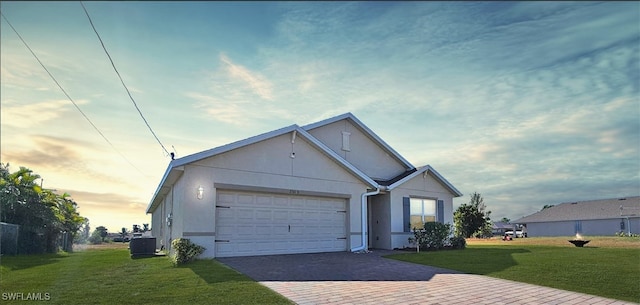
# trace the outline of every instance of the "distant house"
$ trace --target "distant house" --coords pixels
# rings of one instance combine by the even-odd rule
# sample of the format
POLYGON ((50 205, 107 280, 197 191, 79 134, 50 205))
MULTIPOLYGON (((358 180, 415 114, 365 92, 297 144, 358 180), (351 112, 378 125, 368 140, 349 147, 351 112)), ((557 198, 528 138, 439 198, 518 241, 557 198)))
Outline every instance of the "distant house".
POLYGON ((503 235, 508 231, 514 231, 515 224, 503 222, 494 222, 492 226, 492 234, 495 235, 503 235))
POLYGON ((515 223, 526 226, 529 237, 544 236, 572 236, 578 233, 582 235, 601 236, 613 235, 619 232, 635 234, 640 234, 640 197, 629 197, 625 198, 619 198, 572 202, 562 203, 513 221, 515 223))
POLYGON ((171 251, 171 239, 188 238, 207 249, 201 257, 219 257, 362 250, 369 248, 391 249, 409 246, 408 238, 412 236, 411 228, 430 221, 453 223, 453 198, 463 195, 431 166, 416 167, 406 160, 352 114, 348 113, 305 126, 293 125, 171 161, 147 209, 152 216, 152 233, 157 239, 157 246, 171 251))

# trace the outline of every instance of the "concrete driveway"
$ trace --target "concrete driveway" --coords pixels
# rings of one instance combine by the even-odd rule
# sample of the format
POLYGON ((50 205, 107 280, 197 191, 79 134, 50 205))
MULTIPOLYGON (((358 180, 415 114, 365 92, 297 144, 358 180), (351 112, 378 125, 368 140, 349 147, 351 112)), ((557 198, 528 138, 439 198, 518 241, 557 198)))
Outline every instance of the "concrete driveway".
POLYGON ((449 270, 382 258, 381 256, 399 252, 381 250, 368 253, 352 253, 346 252, 219 258, 217 260, 250 277, 300 305, 313 304, 471 304, 633 304, 620 301, 589 295, 477 275, 465 274, 449 270))

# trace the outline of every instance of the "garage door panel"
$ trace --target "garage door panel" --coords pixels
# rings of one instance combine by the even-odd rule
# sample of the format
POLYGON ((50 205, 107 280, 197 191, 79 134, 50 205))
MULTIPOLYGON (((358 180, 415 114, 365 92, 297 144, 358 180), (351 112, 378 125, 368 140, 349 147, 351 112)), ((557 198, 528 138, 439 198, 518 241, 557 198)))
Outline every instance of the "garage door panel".
POLYGON ((263 206, 271 206, 272 204, 273 199, 272 196, 270 196, 256 195, 256 201, 255 199, 256 204, 263 206))
POLYGON ((258 210, 255 210, 255 221, 259 222, 260 221, 264 221, 271 222, 273 217, 272 216, 272 212, 271 210, 267 210, 262 209, 258 210))
POLYGON ((236 199, 236 203, 239 205, 253 205, 255 201, 254 198, 256 196, 252 195, 248 195, 240 194, 234 199, 236 199))
MULTIPOLYGON (((273 226, 269 225, 256 225, 253 229, 252 227, 252 232, 258 237, 267 237, 271 235, 272 234, 270 234, 273 229, 273 226)), ((249 239, 253 239, 253 237, 249 236, 246 237, 249 239)))
POLYGON ((234 214, 234 217, 241 225, 244 224, 252 223, 254 219, 254 212, 256 212, 252 209, 244 208, 235 208, 231 209, 234 214))
POLYGON ((242 226, 238 226, 240 227, 236 227, 235 230, 239 236, 250 236, 255 234, 256 232, 256 231, 252 225, 252 227, 242 226))
POLYGON ((278 196, 273 198, 273 206, 276 208, 284 208, 289 207, 289 198, 287 197, 280 197, 278 196))
POLYGON ((217 195, 218 201, 218 203, 222 203, 226 204, 235 202, 235 198, 234 194, 226 193, 220 193, 217 195))
POLYGON ((304 252, 305 248, 305 242, 303 241, 293 241, 289 242, 289 249, 291 249, 293 251, 300 252, 304 252))
POLYGON ((217 214, 218 219, 232 219, 236 217, 234 215, 235 211, 235 210, 232 211, 231 209, 221 208, 217 208, 217 214))
POLYGON ((228 239, 233 237, 235 233, 235 226, 219 226, 216 230, 217 239, 228 239))
POLYGON ((284 225, 276 225, 275 227, 274 225, 270 235, 274 237, 274 238, 285 239, 289 232, 288 226, 284 225))
POLYGON ((347 247, 346 238, 346 200, 340 199, 299 196, 290 196, 260 193, 234 192, 219 190, 216 214, 216 257, 298 253, 304 253, 338 251, 345 251, 347 247))
POLYGON ((291 203, 290 206, 293 208, 303 208, 305 207, 305 203, 304 199, 300 198, 292 198, 290 199, 291 203))
POLYGON ((272 216, 273 214, 273 220, 278 223, 282 221, 287 221, 289 218, 289 211, 283 210, 274 210, 272 216))
POLYGON ((289 220, 294 223, 301 223, 305 221, 305 213, 302 211, 290 211, 289 214, 289 220))

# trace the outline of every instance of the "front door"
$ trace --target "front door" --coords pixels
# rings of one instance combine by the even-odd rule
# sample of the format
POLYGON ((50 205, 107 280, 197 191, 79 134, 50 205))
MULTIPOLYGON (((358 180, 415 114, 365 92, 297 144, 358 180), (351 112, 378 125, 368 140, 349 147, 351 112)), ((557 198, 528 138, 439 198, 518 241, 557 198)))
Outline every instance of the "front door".
POLYGON ((391 245, 390 234, 390 212, 389 197, 387 194, 383 194, 369 197, 368 208, 368 247, 374 249, 390 249, 391 245))

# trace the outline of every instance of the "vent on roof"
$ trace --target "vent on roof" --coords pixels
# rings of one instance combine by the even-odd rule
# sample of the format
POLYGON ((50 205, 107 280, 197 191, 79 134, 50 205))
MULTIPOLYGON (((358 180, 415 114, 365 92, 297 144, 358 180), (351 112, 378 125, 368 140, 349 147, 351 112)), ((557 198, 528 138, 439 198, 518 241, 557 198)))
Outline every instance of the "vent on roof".
POLYGON ((350 137, 351 133, 350 132, 342 131, 342 150, 346 151, 350 151, 350 137))

